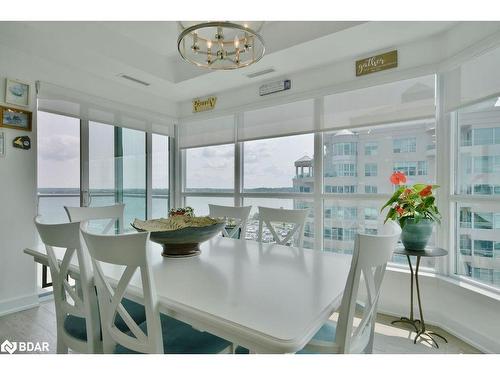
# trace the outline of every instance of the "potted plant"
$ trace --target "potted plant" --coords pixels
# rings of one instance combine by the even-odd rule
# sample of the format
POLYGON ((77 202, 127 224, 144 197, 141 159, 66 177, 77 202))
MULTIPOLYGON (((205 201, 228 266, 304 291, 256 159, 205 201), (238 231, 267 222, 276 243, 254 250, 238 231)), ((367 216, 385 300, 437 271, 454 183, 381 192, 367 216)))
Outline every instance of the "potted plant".
POLYGON ((440 223, 441 216, 435 203, 434 189, 438 188, 438 185, 419 184, 415 184, 411 186, 405 186, 407 179, 404 173, 397 171, 390 176, 390 182, 398 187, 392 196, 382 208, 390 207, 384 222, 390 219, 398 222, 402 229, 401 239, 405 248, 411 250, 424 250, 432 233, 434 222, 440 223))

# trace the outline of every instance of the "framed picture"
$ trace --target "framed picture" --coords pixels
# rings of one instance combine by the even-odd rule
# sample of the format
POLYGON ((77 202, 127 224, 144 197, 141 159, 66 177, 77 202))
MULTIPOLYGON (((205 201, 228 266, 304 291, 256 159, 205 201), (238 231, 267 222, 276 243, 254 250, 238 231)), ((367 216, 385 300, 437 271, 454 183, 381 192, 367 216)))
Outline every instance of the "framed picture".
POLYGON ((30 88, 30 84, 26 83, 20 81, 6 78, 6 85, 5 102, 11 104, 19 106, 29 106, 30 88))
POLYGON ((32 131, 32 114, 31 112, 18 109, 4 107, 0 107, 0 127, 10 128, 19 130, 32 131))
POLYGON ((4 132, 0 132, 0 157, 4 157, 5 155, 5 137, 4 132))

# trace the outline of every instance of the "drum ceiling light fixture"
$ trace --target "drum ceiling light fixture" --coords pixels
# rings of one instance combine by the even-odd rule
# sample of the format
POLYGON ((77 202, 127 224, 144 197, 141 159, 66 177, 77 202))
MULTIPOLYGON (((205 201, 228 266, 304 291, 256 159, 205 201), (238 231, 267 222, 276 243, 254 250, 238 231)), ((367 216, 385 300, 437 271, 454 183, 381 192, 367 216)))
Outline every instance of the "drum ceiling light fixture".
POLYGON ((237 22, 215 21, 214 22, 192 23, 189 25, 185 22, 179 23, 182 30, 177 41, 178 51, 183 59, 199 67, 215 70, 229 70, 236 69, 248 66, 260 60, 264 55, 265 51, 265 47, 263 39, 259 33, 264 22, 237 22))

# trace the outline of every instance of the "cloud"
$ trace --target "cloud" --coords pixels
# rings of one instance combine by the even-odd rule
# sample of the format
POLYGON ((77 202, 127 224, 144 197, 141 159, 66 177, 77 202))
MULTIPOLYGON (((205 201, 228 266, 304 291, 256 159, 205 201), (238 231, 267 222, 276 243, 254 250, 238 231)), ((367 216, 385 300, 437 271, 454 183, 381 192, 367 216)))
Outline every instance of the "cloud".
POLYGON ((220 148, 218 147, 208 147, 204 148, 201 152, 201 156, 203 157, 210 158, 217 158, 232 159, 234 156, 234 150, 231 146, 231 148, 225 147, 224 146, 220 148))
POLYGON ((223 170, 229 167, 229 163, 225 160, 208 160, 203 166, 203 168, 207 168, 219 170, 223 170))
POLYGON ((53 135, 49 137, 40 139, 38 147, 39 147, 38 152, 41 159, 57 161, 66 161, 79 158, 80 154, 80 141, 78 137, 60 134, 58 135, 53 135))

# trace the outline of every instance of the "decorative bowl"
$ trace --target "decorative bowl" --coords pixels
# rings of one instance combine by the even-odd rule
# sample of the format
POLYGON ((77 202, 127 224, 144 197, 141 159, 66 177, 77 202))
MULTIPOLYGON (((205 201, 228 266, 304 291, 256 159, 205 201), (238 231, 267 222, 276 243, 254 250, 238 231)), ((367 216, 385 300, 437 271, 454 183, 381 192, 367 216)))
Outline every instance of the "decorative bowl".
MULTIPOLYGON (((161 230, 161 225, 151 230, 146 228, 152 221, 154 225, 160 223, 167 223, 172 219, 161 219, 145 221, 135 220, 132 227, 141 232, 146 231, 150 231, 150 240, 163 246, 162 256, 167 257, 188 257, 200 254, 199 244, 208 240, 213 237, 223 229, 225 225, 224 221, 206 217, 210 224, 201 226, 190 226, 189 222, 185 223, 185 227, 177 229, 161 230)), ((187 220, 200 219, 196 218, 186 219, 187 220)))

